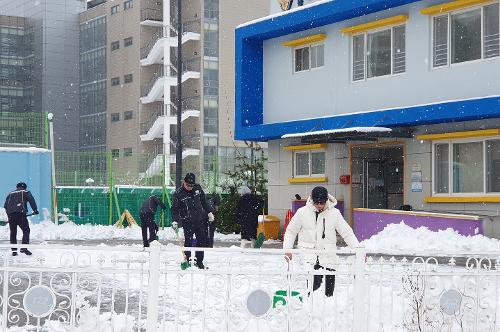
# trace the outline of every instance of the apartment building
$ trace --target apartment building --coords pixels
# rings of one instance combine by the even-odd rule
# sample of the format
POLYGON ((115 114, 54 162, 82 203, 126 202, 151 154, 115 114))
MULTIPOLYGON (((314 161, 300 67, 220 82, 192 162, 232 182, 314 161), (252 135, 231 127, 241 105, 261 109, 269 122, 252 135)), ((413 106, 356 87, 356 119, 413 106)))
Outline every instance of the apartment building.
POLYGON ((0 69, 2 80, 0 91, 0 100, 2 115, 4 126, 11 134, 7 133, 5 141, 10 142, 34 144, 40 146, 46 146, 46 138, 43 133, 45 125, 46 113, 54 113, 55 150, 77 150, 79 146, 78 128, 79 124, 78 77, 78 66, 79 14, 87 9, 85 1, 69 0, 36 0, 0 0, 0 26, 1 32, 0 69), (25 139, 19 137, 24 123, 27 137, 32 128, 37 137, 25 139), (35 114, 26 120, 22 120, 22 114, 35 114))
POLYGON ((263 0, 250 4, 244 1, 192 0, 182 2, 182 65, 177 58, 177 1, 162 1, 144 0, 110 1, 94 0, 89 3, 89 9, 80 15, 80 31, 81 35, 80 52, 80 92, 81 150, 104 150, 112 153, 114 164, 125 169, 136 169, 144 178, 161 176, 165 164, 165 177, 174 179, 176 156, 177 75, 182 75, 182 105, 183 169, 203 176, 223 172, 227 163, 219 163, 219 159, 226 161, 236 154, 235 147, 239 147, 244 153, 249 154, 245 146, 232 140, 233 119, 227 114, 233 114, 234 76, 234 28, 241 23, 265 15, 269 10, 269 2, 263 0), (142 154, 150 156, 140 163, 129 156, 142 154))
POLYGON ((269 212, 284 218, 295 194, 306 198, 314 186, 323 185, 338 199, 338 207, 362 240, 367 233, 381 231, 388 219, 398 223, 403 220, 432 229, 452 228, 466 235, 482 234, 500 238, 500 93, 499 1, 390 0, 368 1, 321 1, 283 12, 280 3, 288 10, 292 1, 273 2, 273 15, 239 26, 236 31, 236 105, 235 138, 241 140, 267 141, 269 145, 269 212))

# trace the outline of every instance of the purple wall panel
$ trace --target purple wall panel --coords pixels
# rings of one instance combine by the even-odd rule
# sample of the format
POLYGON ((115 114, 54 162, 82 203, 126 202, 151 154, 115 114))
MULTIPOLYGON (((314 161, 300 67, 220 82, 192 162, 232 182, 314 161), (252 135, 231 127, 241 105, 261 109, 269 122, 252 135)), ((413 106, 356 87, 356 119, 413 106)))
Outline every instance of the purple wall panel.
POLYGON ((448 228, 452 228, 460 234, 467 236, 471 236, 479 234, 483 234, 483 227, 481 219, 477 220, 454 218, 448 218, 437 216, 424 216, 407 214, 381 213, 366 211, 353 211, 354 230, 357 237, 360 241, 367 239, 383 230, 388 224, 398 224, 402 222, 413 228, 426 227, 433 231, 444 230, 448 228))

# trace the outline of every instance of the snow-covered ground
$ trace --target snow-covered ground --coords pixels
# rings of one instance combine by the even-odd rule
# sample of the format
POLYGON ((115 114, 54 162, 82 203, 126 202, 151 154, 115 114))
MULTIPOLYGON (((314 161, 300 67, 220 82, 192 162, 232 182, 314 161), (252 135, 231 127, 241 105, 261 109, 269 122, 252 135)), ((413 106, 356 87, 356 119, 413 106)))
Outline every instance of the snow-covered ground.
MULTIPOLYGON (((289 278, 282 252, 270 250, 239 252, 237 248, 222 249, 234 252, 216 251, 207 252, 205 262, 211 268, 207 271, 200 271, 195 268, 183 272, 178 269, 182 255, 179 247, 171 244, 161 248, 163 265, 158 292, 160 309, 160 331, 237 331, 284 331, 289 323, 297 330, 351 331, 353 319, 358 314, 353 311, 354 280, 352 274, 353 257, 345 256, 344 264, 337 269, 336 287, 334 298, 325 298, 320 290, 309 297, 311 276, 309 267, 296 256, 290 269, 293 273, 289 278), (291 307, 270 309, 264 317, 254 317, 248 314, 245 302, 250 290, 261 289, 271 294, 289 284, 302 295, 302 302, 296 296, 291 307), (293 310, 293 320, 287 321, 285 317, 289 309, 293 310)), ((479 300, 488 302, 487 309, 481 308, 488 316, 476 326, 496 326, 499 315, 500 284, 495 282, 498 276, 484 278, 479 274, 469 275, 463 266, 439 265, 440 275, 425 283, 423 277, 409 275, 401 260, 381 261, 377 259, 368 261, 366 298, 368 311, 365 316, 370 331, 407 331, 415 316, 412 305, 422 299, 414 297, 425 288, 431 305, 416 318, 433 319, 433 315, 446 318, 439 310, 439 300, 444 292, 451 289, 458 289, 463 296, 460 317, 451 318, 449 331, 455 331, 460 324, 471 330, 474 319, 467 318, 480 310, 475 305, 479 300), (421 289, 411 289, 421 283, 421 289)), ((40 246, 34 249, 34 257, 9 258, 9 263, 17 269, 32 268, 41 264, 48 269, 60 266, 61 262, 71 262, 56 276, 49 271, 41 284, 47 284, 47 280, 61 280, 59 285, 51 288, 70 297, 72 284, 64 272, 75 257, 96 262, 104 257, 106 269, 113 269, 113 262, 137 269, 132 271, 106 272, 99 278, 102 301, 100 312, 96 310, 97 288, 90 287, 92 283, 78 282, 76 303, 89 303, 77 309, 82 320, 72 331, 106 332, 111 331, 134 331, 133 326, 143 326, 147 304, 147 271, 142 272, 138 262, 127 265, 126 259, 149 259, 149 254, 136 243, 131 245, 101 246, 97 248, 40 246), (78 249, 80 256, 72 254, 78 249)), ((464 237, 451 230, 432 232, 425 228, 413 229, 403 224, 394 224, 387 227, 379 234, 361 243, 370 252, 390 252, 403 256, 418 252, 431 251, 446 256, 447 252, 470 254, 481 252, 500 253, 500 241, 482 236, 464 237)), ((78 225, 68 222, 58 226, 48 222, 31 225, 32 239, 41 242, 55 240, 67 241, 78 240, 141 240, 141 230, 138 226, 122 229, 111 226, 78 225)), ((4 253, 8 248, 8 226, 0 227, 0 237, 4 244, 4 253)), ((175 240, 175 234, 170 228, 160 232, 160 240, 175 240)), ((221 241, 237 241, 240 235, 215 235, 221 241)), ((68 330, 52 322, 52 327, 46 326, 43 331, 68 330)), ((37 273, 33 273, 32 283, 36 283, 37 273)), ((27 331, 22 327, 8 331, 27 331)))
MULTIPOLYGON (((414 229, 404 224, 404 223, 388 225, 382 232, 361 243, 368 251, 400 251, 402 255, 422 250, 438 252, 455 252, 459 251, 468 252, 473 251, 480 252, 500 251, 500 240, 489 238, 483 235, 469 236, 463 236, 450 229, 434 232, 424 227, 414 229)), ((60 225, 56 225, 49 221, 31 225, 31 239, 35 242, 52 241, 56 240, 60 241, 87 240, 98 241, 121 240, 141 240, 141 228, 137 226, 118 228, 113 226, 93 225, 77 225, 71 222, 66 222, 60 225)), ((215 240, 223 242, 237 242, 240 238, 240 234, 223 234, 215 232, 215 240)), ((158 232, 160 242, 163 240, 176 241, 176 235, 172 228, 166 228, 158 232)), ((0 240, 9 241, 9 229, 7 225, 0 228, 0 240)), ((21 239, 22 233, 19 229, 17 239, 21 239)))

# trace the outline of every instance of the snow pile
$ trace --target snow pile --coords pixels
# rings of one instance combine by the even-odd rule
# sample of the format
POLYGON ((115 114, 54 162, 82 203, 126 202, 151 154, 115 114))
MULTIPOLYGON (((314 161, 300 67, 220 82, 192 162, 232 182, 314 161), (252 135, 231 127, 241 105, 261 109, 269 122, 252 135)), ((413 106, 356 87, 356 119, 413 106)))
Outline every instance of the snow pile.
POLYGON ((421 227, 417 229, 412 228, 402 223, 398 224, 390 224, 379 233, 361 243, 369 250, 392 250, 405 252, 412 251, 423 251, 421 250, 432 251, 450 252, 459 251, 473 251, 478 252, 483 251, 500 251, 500 240, 488 238, 482 235, 470 236, 464 236, 460 234, 452 229, 448 229, 436 232, 432 231, 425 227, 421 227))
MULTIPOLYGON (((60 241, 83 240, 114 240, 118 239, 123 240, 142 240, 141 228, 135 224, 130 227, 122 228, 106 225, 94 225, 88 224, 82 225, 78 225, 72 222, 65 222, 59 225, 55 225, 52 221, 47 220, 37 224, 30 224, 30 237, 32 241, 52 241, 56 240, 60 241)), ((160 240, 176 240, 177 237, 171 226, 157 232, 160 240)), ((241 235, 237 234, 224 234, 216 233, 214 237, 215 241, 239 241, 241 235)), ((9 240, 9 228, 7 224, 6 226, 0 227, 0 240, 9 240)), ((22 237, 22 233, 19 229, 18 234, 18 238, 22 237)), ((0 219, 3 217, 0 212, 0 219)))

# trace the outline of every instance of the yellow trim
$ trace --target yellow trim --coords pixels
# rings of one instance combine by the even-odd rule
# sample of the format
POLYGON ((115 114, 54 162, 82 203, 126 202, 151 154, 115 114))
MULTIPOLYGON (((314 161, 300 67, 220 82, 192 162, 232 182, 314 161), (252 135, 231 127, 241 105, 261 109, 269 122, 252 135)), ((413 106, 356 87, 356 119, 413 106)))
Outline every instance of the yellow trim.
POLYGON ((453 1, 428 7, 421 10, 420 13, 424 15, 432 15, 446 13, 451 11, 486 3, 491 2, 491 0, 457 0, 453 1))
POLYGON ((430 217, 446 218, 455 219, 459 218, 461 219, 478 220, 480 217, 469 215, 452 214, 444 213, 438 213, 426 212, 414 211, 392 210, 379 209, 359 208, 354 208, 353 211, 365 212, 369 212, 386 214, 407 215, 430 217))
POLYGON ((406 22, 410 17, 407 15, 399 15, 395 16, 370 22, 362 24, 341 29, 341 32, 345 34, 354 34, 387 26, 394 25, 406 22))
POLYGON ((327 35, 325 34, 315 34, 317 35, 313 35, 293 40, 285 42, 282 43, 283 46, 292 47, 300 46, 303 45, 322 41, 326 39, 327 35))
POLYGON ((288 181, 290 183, 313 183, 324 182, 328 182, 328 178, 326 177, 301 177, 299 178, 289 178, 288 181))
POLYGON ((484 130, 466 131, 460 132, 456 132, 437 134, 432 134, 418 135, 416 139, 423 140, 433 140, 456 139, 461 138, 480 137, 484 137, 491 136, 500 135, 500 129, 486 129, 484 130))
POLYGON ((445 196, 441 197, 425 197, 424 200, 427 203, 500 203, 500 196, 445 196))
POLYGON ((313 144, 305 145, 289 146, 285 146, 283 149, 283 150, 288 151, 307 150, 321 149, 325 149, 327 146, 327 144, 323 143, 319 144, 313 144))

